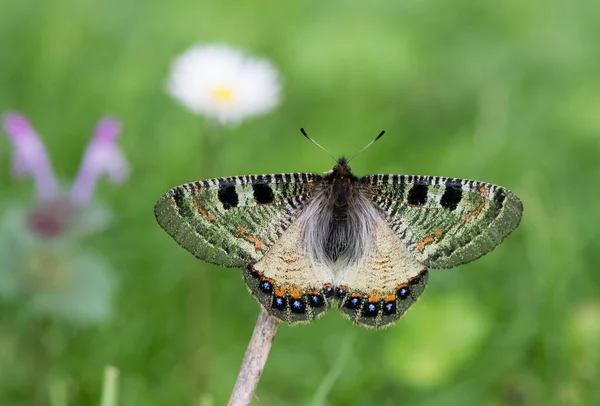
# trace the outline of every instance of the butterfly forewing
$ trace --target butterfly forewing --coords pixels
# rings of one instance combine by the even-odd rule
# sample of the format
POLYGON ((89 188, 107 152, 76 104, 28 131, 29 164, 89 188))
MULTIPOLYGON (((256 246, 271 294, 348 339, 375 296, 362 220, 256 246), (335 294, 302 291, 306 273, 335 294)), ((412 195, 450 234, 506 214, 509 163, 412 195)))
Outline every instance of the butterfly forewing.
POLYGON ((477 181, 442 177, 395 175, 369 175, 360 180, 373 201, 383 210, 390 227, 418 261, 430 268, 449 268, 475 260, 493 249, 518 226, 522 215, 522 203, 512 192, 499 186, 477 181))
POLYGON ((258 175, 211 179, 185 184, 171 189, 160 198, 155 206, 155 215, 158 222, 179 244, 198 258, 214 264, 230 267, 244 267, 261 259, 296 217, 309 198, 312 184, 319 175, 304 173, 292 173, 288 174, 258 175))

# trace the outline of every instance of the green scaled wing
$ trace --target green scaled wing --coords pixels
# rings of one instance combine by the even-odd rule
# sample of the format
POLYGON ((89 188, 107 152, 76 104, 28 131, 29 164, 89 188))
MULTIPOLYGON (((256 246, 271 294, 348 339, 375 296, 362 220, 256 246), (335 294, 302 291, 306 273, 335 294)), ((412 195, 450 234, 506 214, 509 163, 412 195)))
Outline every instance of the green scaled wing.
POLYGON ((360 182, 377 206, 382 209, 389 225, 415 257, 429 268, 449 268, 472 261, 491 251, 518 226, 522 216, 523 207, 521 201, 510 191, 497 185, 471 180, 425 176, 397 175, 383 175, 366 175, 360 182))
POLYGON ((190 183, 175 187, 160 197, 155 206, 155 216, 161 227, 175 239, 179 244, 198 258, 211 263, 228 267, 242 267, 248 264, 257 262, 279 238, 283 232, 297 216, 310 197, 313 184, 321 176, 308 173, 254 175, 212 179, 190 183))

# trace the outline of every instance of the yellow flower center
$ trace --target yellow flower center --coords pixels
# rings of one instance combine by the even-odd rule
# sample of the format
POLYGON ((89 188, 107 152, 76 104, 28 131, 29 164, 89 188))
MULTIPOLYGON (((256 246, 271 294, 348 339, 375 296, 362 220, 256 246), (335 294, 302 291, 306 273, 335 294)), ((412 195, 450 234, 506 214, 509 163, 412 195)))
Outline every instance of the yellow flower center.
POLYGON ((214 90, 212 94, 215 101, 220 102, 232 102, 234 97, 233 98, 233 93, 230 88, 224 87, 219 87, 214 90))

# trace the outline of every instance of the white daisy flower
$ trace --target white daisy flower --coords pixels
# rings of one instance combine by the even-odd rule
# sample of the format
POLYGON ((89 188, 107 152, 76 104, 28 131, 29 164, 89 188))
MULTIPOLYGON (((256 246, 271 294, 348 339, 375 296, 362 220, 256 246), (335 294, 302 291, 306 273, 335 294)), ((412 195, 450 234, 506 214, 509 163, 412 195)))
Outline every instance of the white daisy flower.
POLYGON ((173 62, 167 86, 170 94, 186 107, 194 113, 214 119, 223 124, 239 123, 244 118, 265 113, 277 106, 279 102, 280 90, 277 71, 269 61, 248 56, 240 51, 224 45, 215 44, 213 45, 196 45, 177 57, 173 62))

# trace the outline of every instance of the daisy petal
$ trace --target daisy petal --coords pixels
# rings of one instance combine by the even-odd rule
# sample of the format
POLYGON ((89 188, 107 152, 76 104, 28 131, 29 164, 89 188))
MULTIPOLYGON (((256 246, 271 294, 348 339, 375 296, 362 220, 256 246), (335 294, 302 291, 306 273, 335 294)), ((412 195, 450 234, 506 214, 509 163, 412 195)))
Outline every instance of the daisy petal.
POLYGON ((211 45, 196 45, 179 56, 173 61, 167 87, 170 94, 184 106, 194 113, 213 119, 222 124, 235 124, 248 117, 266 113, 278 105, 280 90, 277 71, 269 61, 252 57, 225 45, 215 44, 211 45))

